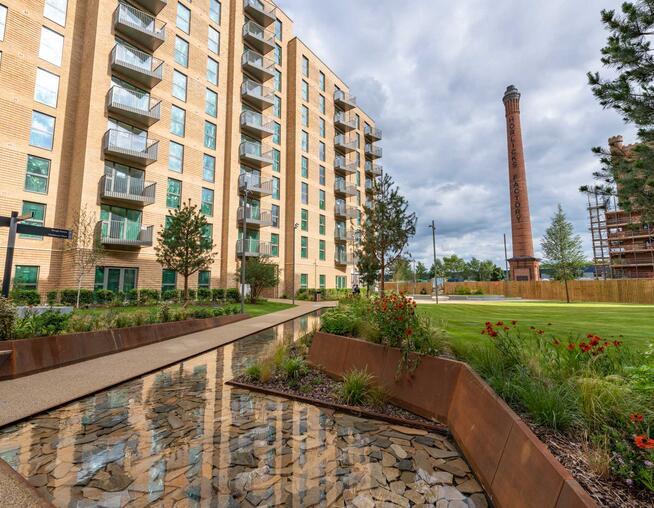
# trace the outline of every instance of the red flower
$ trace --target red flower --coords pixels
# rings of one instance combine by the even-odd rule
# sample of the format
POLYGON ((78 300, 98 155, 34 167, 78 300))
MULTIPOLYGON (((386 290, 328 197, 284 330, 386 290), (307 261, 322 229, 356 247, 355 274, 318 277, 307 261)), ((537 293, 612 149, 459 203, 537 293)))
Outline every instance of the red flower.
POLYGON ((544 330, 539 330, 536 332, 540 335, 543 335, 545 333, 544 330))
POLYGON ((498 321, 496 324, 496 326, 500 327, 504 326, 504 325, 503 321, 498 321))
POLYGON ((577 345, 573 343, 569 343, 567 347, 568 350, 570 351, 574 351, 576 346, 577 345))
POLYGON ((409 336, 411 336, 413 332, 414 331, 410 328, 409 327, 406 331, 406 335, 409 336))
POLYGON ((639 414, 631 414, 630 417, 630 421, 633 423, 639 422, 643 422, 644 420, 644 419, 643 415, 639 414))
POLYGON ((621 342, 616 340, 616 341, 613 342, 613 344, 615 347, 619 347, 623 344, 621 342))
POLYGON ((634 437, 634 442, 637 447, 643 449, 654 449, 654 439, 649 438, 645 435, 639 435, 634 437))
POLYGON ((517 325, 517 321, 516 320, 512 320, 511 322, 513 326, 516 326, 517 325))
POLYGON ((510 329, 510 327, 506 326, 503 327, 504 331, 509 331, 510 329))

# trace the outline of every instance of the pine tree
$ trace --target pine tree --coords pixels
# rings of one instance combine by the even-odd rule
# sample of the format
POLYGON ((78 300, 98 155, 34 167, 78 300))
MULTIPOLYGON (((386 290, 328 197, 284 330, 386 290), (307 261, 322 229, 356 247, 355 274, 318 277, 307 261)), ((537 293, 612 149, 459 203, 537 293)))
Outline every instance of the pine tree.
POLYGON ((546 262, 545 266, 550 269, 555 280, 564 281, 567 301, 570 304, 570 297, 568 281, 577 278, 586 261, 583 250, 581 237, 574 234, 573 226, 567 219, 560 204, 557 211, 552 219, 552 223, 546 231, 541 243, 546 262))
POLYGON ((368 282, 370 275, 378 269, 380 291, 383 297, 386 271, 401 257, 410 239, 415 235, 417 219, 415 213, 408 212, 408 202, 400 193, 392 178, 387 174, 383 174, 374 184, 375 199, 372 208, 365 207, 365 218, 362 228, 362 239, 359 251, 358 269, 364 281, 368 282))
POLYGON ((167 269, 173 270, 181 275, 184 279, 184 302, 188 302, 189 289, 188 282, 190 276, 200 271, 208 269, 215 260, 214 246, 208 234, 209 225, 205 216, 189 199, 188 203, 183 203, 181 208, 174 210, 172 215, 168 217, 165 227, 161 228, 158 234, 158 240, 155 250, 158 262, 167 269))
POLYGON ((596 97, 604 108, 612 108, 621 114, 626 123, 631 123, 638 128, 638 144, 631 150, 608 150, 597 147, 592 150, 600 156, 601 168, 595 175, 602 183, 598 189, 608 192, 617 192, 622 207, 628 211, 639 211, 645 221, 654 220, 654 59, 649 39, 654 33, 654 0, 640 0, 635 2, 625 2, 622 6, 622 15, 618 15, 614 10, 602 10, 602 22, 609 33, 607 44, 602 50, 602 64, 618 74, 612 79, 602 79, 598 73, 588 73, 589 82, 596 97))

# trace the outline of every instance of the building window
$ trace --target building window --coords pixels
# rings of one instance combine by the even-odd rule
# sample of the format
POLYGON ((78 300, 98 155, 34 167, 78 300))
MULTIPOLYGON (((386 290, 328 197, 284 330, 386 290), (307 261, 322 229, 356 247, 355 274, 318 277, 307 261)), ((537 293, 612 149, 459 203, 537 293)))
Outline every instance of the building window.
POLYGON ((176 21, 176 27, 188 34, 190 33, 191 11, 180 2, 179 1, 177 6, 176 21))
POLYGON ((304 209, 301 209, 301 227, 302 231, 304 231, 308 232, 309 228, 309 214, 308 210, 304 209))
POLYGON ((6 6, 2 5, 0 5, 0 41, 4 40, 6 27, 7 14, 8 10, 6 6))
POLYGON ((325 143, 321 141, 320 143, 319 141, 319 157, 322 162, 326 161, 326 147, 325 143))
POLYGON ((208 49, 216 54, 220 54, 220 34, 217 30, 210 26, 208 28, 208 49))
POLYGON ((320 95, 319 98, 319 108, 321 113, 324 114, 326 113, 326 104, 325 97, 322 95, 320 95))
POLYGON ((219 75, 219 63, 211 58, 208 58, 207 65, 207 79, 210 83, 214 85, 218 85, 219 75))
POLYGON ((326 134, 326 125, 325 120, 324 118, 320 118, 319 121, 319 132, 321 137, 324 138, 325 138, 326 134))
POLYGON ((302 99, 306 102, 310 101, 309 100, 309 86, 307 82, 303 80, 302 83, 302 99))
POLYGON ((274 257, 279 257, 279 234, 273 233, 271 235, 271 255, 274 257))
POLYGON ((300 288, 303 289, 307 289, 308 287, 308 274, 300 274, 300 288))
POLYGON ((346 276, 336 276, 336 288, 339 289, 346 289, 347 285, 347 283, 346 276))
POLYGON ((213 249, 213 227, 211 224, 207 224, 203 227, 202 236, 202 241, 206 249, 213 249))
POLYGON ((216 139, 217 129, 216 125, 210 122, 205 121, 204 134, 204 147, 211 149, 216 149, 216 139))
POLYGON ((218 24, 222 23, 221 22, 221 5, 220 1, 216 0, 210 0, 210 7, 209 16, 212 21, 218 24))
POLYGON ((273 156, 273 171, 279 173, 280 171, 280 157, 281 155, 279 150, 273 148, 272 150, 273 156))
POLYGON ((217 117, 217 101, 218 97, 217 93, 210 89, 206 89, 205 96, 205 113, 213 117, 217 117))
POLYGON ((319 279, 320 289, 322 290, 326 289, 326 275, 322 274, 320 276, 319 274, 319 279))
POLYGON ((280 207, 277 205, 273 204, 271 208, 272 223, 272 227, 279 228, 279 223, 280 207))
POLYGON ((301 136, 301 147, 304 152, 309 152, 309 136, 307 132, 306 131, 302 131, 301 136))
POLYGON ((282 39, 282 32, 283 34, 282 25, 283 27, 282 22, 278 19, 276 19, 275 22, 274 27, 275 35, 276 39, 281 41, 282 39))
POLYGON ((209 271, 199 271, 198 274, 198 288, 207 289, 211 288, 210 287, 211 279, 211 272, 209 271))
POLYGON ((325 90, 326 85, 325 82, 325 74, 321 71, 319 74, 319 84, 320 90, 324 92, 325 90))
POLYGON ((275 144, 281 145, 281 126, 278 122, 274 122, 273 126, 274 130, 273 138, 272 139, 275 144))
MULTIPOLYGON (((38 226, 44 226, 46 209, 46 205, 38 203, 24 201, 22 205, 22 210, 21 215, 32 215, 32 218, 24 221, 23 223, 38 226)), ((20 238, 35 239, 40 240, 44 237, 37 235, 20 234, 20 238)))
POLYGON ((177 36, 175 40, 174 59, 176 63, 185 67, 188 67, 189 47, 189 43, 183 39, 177 36))
POLYGON ((279 96, 275 95, 273 101, 274 101, 273 108, 273 113, 275 117, 280 118, 281 118, 281 99, 279 96))
POLYGON ((14 288, 21 289, 36 290, 38 286, 39 266, 16 265, 14 277, 14 288))
POLYGON ((169 148, 169 162, 168 166, 170 170, 179 173, 183 172, 184 146, 176 142, 170 141, 169 148))
POLYGON ((95 272, 95 277, 94 290, 108 289, 115 293, 122 292, 127 292, 136 288, 136 283, 138 276, 138 268, 124 268, 97 266, 95 272))
POLYGON ((175 179, 169 178, 167 183, 167 190, 166 203, 168 208, 173 209, 178 209, 181 205, 182 183, 181 181, 175 179))
POLYGON ((31 192, 43 194, 47 194, 49 182, 50 160, 30 155, 27 156, 27 166, 25 184, 25 190, 31 192))
POLYGON ((37 111, 32 111, 32 120, 29 141, 30 145, 52 151, 55 125, 55 118, 37 111))
POLYGON ((281 73, 278 69, 274 69, 274 87, 276 91, 281 92, 282 90, 282 82, 281 73))
POLYGON ((212 155, 203 154, 203 180, 210 182, 215 182, 215 159, 212 155))
POLYGON ((360 127, 360 116, 357 114, 355 114, 355 125, 358 130, 360 127))
POLYGON ((307 57, 303 56, 302 59, 302 75, 308 78, 309 76, 309 61, 307 57))
POLYGON ((177 284, 177 275, 174 270, 164 269, 162 272, 162 292, 172 290, 176 290, 177 284))
POLYGON ((319 217, 319 234, 321 235, 325 235, 326 233, 326 216, 321 214, 319 217))
POLYGON ((207 216, 213 216, 214 210, 214 191, 206 188, 202 188, 201 199, 201 212, 207 216))
POLYGON ((183 74, 176 70, 173 73, 173 82, 172 95, 176 98, 182 101, 186 102, 187 86, 187 77, 183 74))
POLYGON ((279 200, 280 198, 280 179, 276 177, 273 177, 272 182, 273 180, 273 189, 272 198, 275 199, 279 200))
POLYGON ((185 132, 185 110, 178 107, 172 104, 171 111, 171 125, 170 129, 171 133, 184 138, 185 132))
POLYGON ((301 112, 302 126, 306 128, 310 127, 309 126, 309 111, 308 107, 303 105, 301 108, 301 112))
POLYGON ((275 63, 280 66, 282 65, 282 49, 280 45, 276 43, 275 47, 274 54, 275 63))
POLYGON ((308 254, 308 237, 304 236, 301 236, 301 250, 300 254, 302 259, 308 259, 309 255, 308 254))
POLYGON ((308 160, 304 155, 301 159, 301 176, 304 178, 308 178, 308 160))
POLYGON ((319 184, 324 186, 326 183, 326 169, 324 166, 320 166, 319 169, 319 184))
POLYGON ((308 192, 308 185, 306 182, 302 182, 301 187, 301 203, 306 205, 309 203, 308 192))
POLYGON ((326 195, 324 190, 320 190, 319 193, 319 207, 321 210, 325 210, 326 208, 326 195))
POLYGON ((37 70, 34 96, 34 100, 36 101, 52 107, 56 107, 58 94, 59 77, 56 75, 39 68, 37 70))
POLYGON ((52 64, 60 66, 62 61, 64 38, 63 36, 45 27, 42 26, 39 53, 39 57, 52 64))
POLYGON ((324 261, 326 260, 326 244, 325 240, 319 240, 319 260, 324 261))

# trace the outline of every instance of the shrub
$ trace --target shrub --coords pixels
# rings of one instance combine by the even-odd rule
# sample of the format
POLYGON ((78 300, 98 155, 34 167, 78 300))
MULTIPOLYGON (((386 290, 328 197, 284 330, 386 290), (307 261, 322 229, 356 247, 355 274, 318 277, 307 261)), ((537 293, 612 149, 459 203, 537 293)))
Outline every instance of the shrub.
POLYGON ((48 305, 53 306, 57 303, 58 297, 58 292, 56 291, 50 291, 48 292, 47 293, 46 298, 48 305))
POLYGON ((160 294, 159 290, 153 289, 140 289, 139 294, 138 300, 140 305, 150 305, 158 303, 160 299, 160 294))
POLYGON ((423 286, 420 291, 421 296, 422 295, 427 295, 428 293, 427 291, 423 286))
POLYGON ((16 305, 23 305, 32 306, 39 305, 41 301, 40 295, 37 290, 25 289, 13 289, 10 293, 10 299, 12 299, 16 305))
POLYGON ((138 303, 139 299, 139 293, 137 289, 130 289, 130 290, 126 292, 126 299, 130 305, 133 305, 138 303))
POLYGON ((336 335, 353 336, 357 328, 358 318, 349 308, 345 307, 328 310, 321 317, 321 327, 324 332, 331 333, 336 335))
POLYGON ((134 325, 134 319, 127 313, 118 313, 113 320, 112 328, 126 328, 134 325))
MULTIPOLYGON (((65 305, 71 306, 75 306, 77 301, 77 297, 78 291, 77 289, 69 288, 70 289, 65 289, 60 292, 61 303, 65 305)), ((93 302, 93 291, 86 289, 81 289, 80 294, 80 299, 79 301, 80 305, 91 305, 93 302)))
POLYGON ((29 313, 22 318, 17 320, 15 332, 18 338, 23 338, 49 336, 60 334, 66 330, 71 315, 53 311, 47 311, 41 314, 29 313))
POLYGON ((190 312, 191 317, 197 319, 203 319, 210 318, 214 316, 213 309, 209 308, 198 308, 200 309, 195 309, 190 312))
POLYGON ((550 385, 538 379, 534 379, 529 376, 525 376, 521 379, 521 383, 516 385, 521 404, 534 419, 536 423, 546 426, 555 430, 564 431, 569 429, 579 422, 578 399, 574 389, 565 383, 550 385))
POLYGON ((226 299, 231 302, 234 303, 238 303, 240 300, 240 293, 238 289, 236 288, 228 288, 226 291, 226 299))
POLYGON ((211 298, 213 302, 217 302, 222 301, 225 299, 225 290, 222 288, 215 288, 211 290, 211 298))
POLYGON ((466 286, 462 286, 464 287, 456 287, 454 291, 455 296, 456 295, 470 295, 472 294, 472 290, 468 287, 466 286))
POLYGON ((96 304, 104 305, 111 303, 114 299, 114 295, 113 291, 109 290, 102 289, 94 290, 94 300, 96 304))
POLYGON ((0 340, 8 340, 14 337, 17 316, 16 312, 16 308, 10 300, 0 297, 0 340))
POLYGON ((207 302, 211 300, 211 290, 208 288, 198 288, 197 293, 198 300, 202 302, 207 302))
POLYGON ((170 289, 168 290, 164 290, 161 294, 161 300, 165 302, 178 302, 180 297, 180 293, 178 290, 174 289, 170 289))
POLYGON ((189 289, 188 291, 188 295, 189 301, 194 301, 196 300, 196 296, 197 294, 195 289, 189 289))
POLYGON ((122 306, 125 302, 126 300, 126 296, 124 292, 116 292, 114 298, 114 305, 118 306, 122 306))
POLYGON ((296 357, 286 358, 282 364, 281 369, 285 378, 291 381, 297 381, 303 377, 307 374, 309 370, 305 362, 302 358, 296 357))
POLYGON ((340 397, 343 403, 347 405, 360 405, 368 401, 370 387, 372 386, 373 378, 366 370, 353 370, 343 376, 343 382, 341 388, 340 397))
POLYGON ((245 371, 245 375, 248 380, 253 382, 257 382, 261 381, 262 370, 261 366, 258 362, 247 367, 245 371))
POLYGON ((158 310, 159 316, 160 321, 164 323, 170 322, 172 319, 171 311, 170 306, 166 303, 164 303, 160 305, 158 310))
POLYGON ((384 344, 394 347, 403 348, 411 338, 417 325, 417 319, 415 311, 416 307, 416 302, 402 295, 393 295, 384 297, 374 300, 371 309, 370 318, 378 327, 384 344))

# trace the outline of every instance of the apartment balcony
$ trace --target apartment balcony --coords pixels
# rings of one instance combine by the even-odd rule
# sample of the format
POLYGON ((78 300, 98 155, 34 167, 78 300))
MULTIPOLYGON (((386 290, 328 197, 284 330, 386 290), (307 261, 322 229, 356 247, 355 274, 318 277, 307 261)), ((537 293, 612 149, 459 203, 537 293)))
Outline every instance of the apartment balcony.
POLYGON ((334 164, 335 170, 340 171, 347 174, 353 174, 357 172, 359 166, 356 161, 347 161, 346 158, 341 156, 342 157, 336 157, 334 164))
POLYGON ((145 9, 152 14, 157 15, 167 4, 169 0, 133 0, 134 3, 140 6, 145 9))
POLYGON ((381 165, 373 163, 372 161, 366 161, 365 164, 365 172, 375 177, 377 177, 381 176, 383 171, 383 167, 381 165))
POLYGON ((247 141, 243 141, 240 145, 239 153, 241 162, 252 167, 260 168, 274 164, 273 163, 273 153, 271 148, 264 144, 247 141))
POLYGON ((336 90, 334 93, 334 100, 336 107, 344 111, 348 111, 355 108, 357 106, 355 97, 341 90, 336 90))
POLYGON ((242 66, 244 71, 260 81, 264 82, 274 77, 274 71, 275 65, 273 60, 265 57, 251 50, 246 49, 242 56, 242 66))
POLYGON ((103 138, 103 147, 105 155, 119 158, 125 161, 135 163, 146 166, 157 161, 158 151, 158 141, 134 134, 113 129, 109 129, 105 134, 103 138))
POLYGON ((243 27, 243 35, 244 41, 254 48, 262 54, 265 54, 273 50, 275 46, 275 35, 274 31, 266 29, 253 21, 247 21, 243 27))
POLYGON ((341 228, 335 228, 334 235, 334 240, 337 242, 350 242, 354 240, 354 233, 345 229, 341 228))
POLYGON ((382 157, 382 153, 383 151, 381 147, 376 146, 372 144, 366 144, 365 147, 365 154, 367 158, 372 159, 377 159, 382 157))
POLYGON ((103 245, 140 248, 145 247, 151 247, 153 244, 153 226, 144 226, 139 223, 133 223, 117 220, 107 220, 98 222, 99 239, 103 245))
POLYGON ((163 61, 155 58, 148 54, 136 49, 117 43, 112 50, 111 55, 111 67, 113 71, 147 88, 152 88, 162 81, 163 77, 163 61))
POLYGON ((342 266, 353 265, 356 263, 355 257, 351 254, 346 253, 342 252, 336 252, 334 260, 336 265, 342 266))
POLYGON ((245 257, 268 257, 272 256, 272 244, 269 242, 264 242, 259 240, 247 239, 245 242, 241 239, 237 240, 236 251, 237 256, 241 257, 243 255, 243 251, 245 248, 245 257))
POLYGON ((348 118, 346 114, 342 112, 336 112, 334 118, 334 123, 336 128, 340 130, 345 132, 349 132, 357 128, 357 123, 356 118, 348 118))
POLYGON ((335 136, 334 141, 334 145, 336 149, 344 153, 350 153, 356 151, 358 148, 358 146, 356 138, 351 138, 341 134, 335 136))
POLYGON ((140 92, 135 90, 129 90, 114 84, 107 94, 106 101, 107 110, 116 115, 140 126, 149 127, 160 120, 161 116, 161 101, 152 98, 149 94, 140 92))
POLYGON ((340 180, 336 180, 334 186, 334 193, 338 195, 348 197, 352 196, 356 196, 357 191, 356 186, 352 185, 340 180))
POLYGON ((357 208, 355 207, 338 204, 336 204, 334 211, 336 217, 348 219, 353 219, 357 217, 357 208))
POLYGON ((373 193, 374 191, 374 183, 372 180, 368 179, 366 179, 365 184, 365 191, 368 193, 373 193))
POLYGON ((275 6, 268 2, 261 0, 244 0, 244 10, 246 14, 253 19, 260 25, 267 27, 276 21, 276 10, 275 6))
POLYGON ((261 110, 263 110, 274 105, 274 92, 272 88, 260 84, 252 80, 246 78, 242 84, 241 89, 241 95, 244 100, 251 105, 261 110))
POLYGON ((239 192, 243 193, 247 190, 250 196, 259 198, 273 195, 273 180, 262 180, 259 175, 251 173, 243 173, 239 175, 239 192))
POLYGON ((382 130, 371 126, 364 126, 364 135, 366 139, 370 142, 380 141, 382 138, 382 130))
POLYGON ((152 51, 156 50, 165 42, 166 34, 165 23, 157 22, 156 18, 127 4, 120 3, 114 12, 114 26, 116 31, 136 42, 140 45, 152 51))
POLYGON ((240 118, 241 129, 250 135, 259 139, 263 139, 274 134, 274 121, 270 118, 258 112, 246 111, 242 111, 240 118))
POLYGON ((146 206, 155 203, 156 187, 156 183, 143 181, 145 180, 129 177, 120 179, 114 178, 108 178, 105 174, 100 181, 100 196, 102 201, 107 202, 114 202, 121 204, 146 206))
POLYGON ((245 212, 242 206, 237 209, 237 220, 240 225, 242 225, 244 220, 244 213, 247 220, 247 227, 269 227, 273 225, 272 216, 272 212, 269 210, 263 210, 258 208, 246 207, 245 212))

